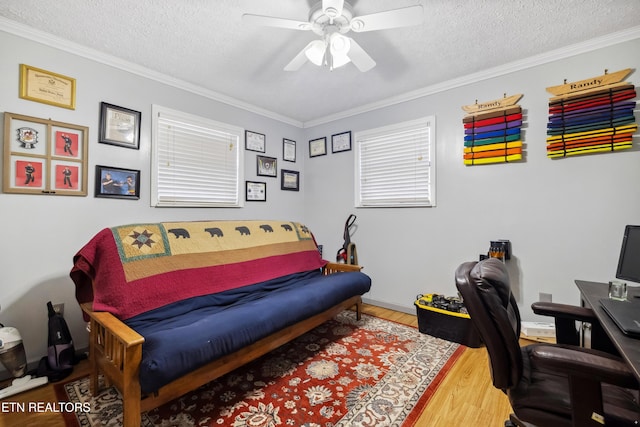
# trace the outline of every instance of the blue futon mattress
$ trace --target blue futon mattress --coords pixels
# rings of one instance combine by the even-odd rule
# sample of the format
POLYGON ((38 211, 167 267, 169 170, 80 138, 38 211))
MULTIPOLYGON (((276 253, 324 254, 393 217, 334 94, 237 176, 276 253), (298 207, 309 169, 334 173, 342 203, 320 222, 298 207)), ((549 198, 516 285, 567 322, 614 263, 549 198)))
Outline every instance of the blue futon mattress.
POLYGON ((265 282, 215 294, 192 298, 150 311, 128 319, 125 323, 144 337, 140 375, 141 390, 143 394, 149 394, 172 381, 222 356, 229 354, 271 334, 321 312, 353 296, 361 295, 369 291, 372 282, 368 276, 359 272, 349 272, 327 275, 322 275, 318 269, 310 272, 298 273, 265 282))

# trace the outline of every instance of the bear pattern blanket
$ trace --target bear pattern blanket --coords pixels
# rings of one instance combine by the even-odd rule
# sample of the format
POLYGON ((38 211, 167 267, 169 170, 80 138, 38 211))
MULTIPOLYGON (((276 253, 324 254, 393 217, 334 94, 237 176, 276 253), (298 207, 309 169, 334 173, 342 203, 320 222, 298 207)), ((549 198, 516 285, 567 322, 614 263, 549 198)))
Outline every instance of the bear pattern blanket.
POLYGON ((192 297, 215 293, 261 282, 290 274, 318 269, 327 263, 322 259, 312 235, 306 226, 297 222, 265 221, 213 221, 169 222, 125 225, 104 229, 97 234, 76 254, 70 275, 76 286, 76 297, 80 303, 93 301, 93 310, 109 312, 124 320, 144 312, 192 297))

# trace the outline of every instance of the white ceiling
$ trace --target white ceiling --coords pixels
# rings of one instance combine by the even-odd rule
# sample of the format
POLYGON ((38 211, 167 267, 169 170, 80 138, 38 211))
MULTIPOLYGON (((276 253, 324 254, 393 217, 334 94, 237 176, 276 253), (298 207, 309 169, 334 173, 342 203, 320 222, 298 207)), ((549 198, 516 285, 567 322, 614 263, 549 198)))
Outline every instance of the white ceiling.
POLYGON ((98 54, 102 59, 139 72, 143 70, 198 88, 215 97, 236 99, 243 105, 271 112, 284 120, 304 126, 347 112, 376 105, 454 80, 596 40, 631 31, 635 38, 640 28, 640 0, 351 0, 355 16, 420 4, 425 7, 424 25, 365 33, 349 33, 378 64, 371 70, 363 74, 350 64, 333 71, 307 63, 297 72, 286 72, 282 69, 306 44, 317 37, 312 32, 249 26, 242 22, 242 13, 268 15, 306 21, 310 7, 319 0, 0 0, 0 23, 18 23, 40 37, 49 37, 65 49, 98 54))

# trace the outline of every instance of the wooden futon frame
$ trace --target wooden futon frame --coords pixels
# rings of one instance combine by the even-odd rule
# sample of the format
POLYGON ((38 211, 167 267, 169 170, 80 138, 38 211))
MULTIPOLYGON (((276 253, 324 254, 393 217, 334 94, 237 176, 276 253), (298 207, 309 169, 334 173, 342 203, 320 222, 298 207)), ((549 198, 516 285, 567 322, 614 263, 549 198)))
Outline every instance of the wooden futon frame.
MULTIPOLYGON (((89 356, 90 364, 90 391, 95 397, 99 392, 98 376, 102 373, 106 386, 114 385, 120 392, 123 400, 123 425, 127 427, 139 427, 141 422, 141 412, 149 411, 205 384, 273 350, 329 320, 342 311, 355 306, 357 319, 361 318, 361 296, 354 296, 325 311, 279 331, 233 353, 222 357, 166 385, 153 394, 142 396, 139 380, 139 368, 141 361, 144 338, 110 313, 93 311, 90 303, 81 304, 82 310, 89 316, 90 330, 89 356)), ((360 271, 361 267, 356 265, 329 263, 323 269, 324 275, 352 271, 360 271)))

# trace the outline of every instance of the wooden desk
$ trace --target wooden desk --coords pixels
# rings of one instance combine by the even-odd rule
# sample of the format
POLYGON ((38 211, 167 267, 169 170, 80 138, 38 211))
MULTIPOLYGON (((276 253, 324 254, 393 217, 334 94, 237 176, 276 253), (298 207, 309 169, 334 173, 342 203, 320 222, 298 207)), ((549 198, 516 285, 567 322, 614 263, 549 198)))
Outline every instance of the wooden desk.
MULTIPOLYGON (((611 340, 623 359, 627 362, 640 383, 640 339, 632 338, 625 335, 622 332, 600 305, 599 300, 608 297, 608 284, 604 283, 576 280, 575 282, 581 293, 582 304, 583 306, 592 308, 602 327, 611 340)), ((628 298, 632 298, 637 295, 640 295, 640 287, 628 287, 628 298)))

